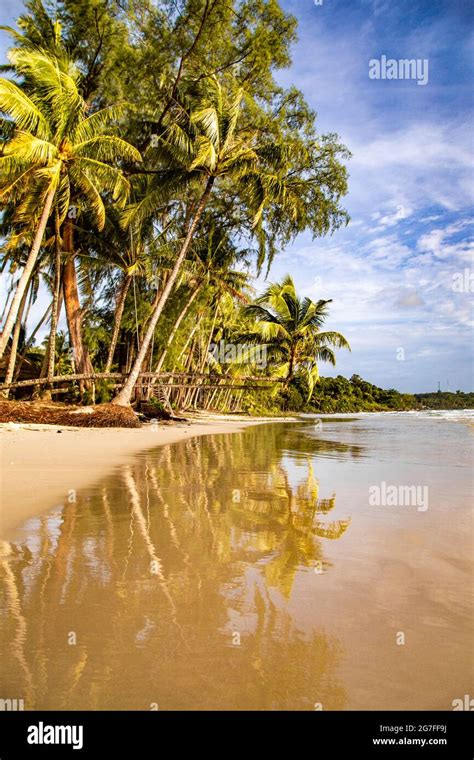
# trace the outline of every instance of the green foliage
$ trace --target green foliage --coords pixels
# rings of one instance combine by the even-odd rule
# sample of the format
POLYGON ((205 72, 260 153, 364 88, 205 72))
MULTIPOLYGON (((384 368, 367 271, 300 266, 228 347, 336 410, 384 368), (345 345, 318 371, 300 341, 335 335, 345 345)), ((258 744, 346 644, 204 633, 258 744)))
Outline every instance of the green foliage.
MULTIPOLYGON (((107 365, 130 367, 143 345, 148 325, 168 280, 174 283, 141 367, 148 370, 162 360, 163 370, 206 372, 221 379, 252 375, 285 381, 267 390, 245 391, 241 408, 253 414, 299 411, 339 412, 472 407, 472 394, 402 394, 393 389, 381 389, 355 375, 350 378, 319 378, 319 362, 335 363, 335 349, 350 347, 341 333, 323 330, 330 300, 300 298, 289 275, 248 305, 252 297, 248 267, 269 268, 277 252, 304 230, 315 237, 335 231, 349 219, 341 201, 347 191, 346 150, 335 133, 319 134, 316 116, 296 87, 282 88, 276 81, 276 72, 291 65, 290 49, 296 34, 296 21, 273 0, 72 0, 26 0, 4 70, 16 78, 0 80, 1 125, 0 190, 4 244, 2 251, 13 272, 23 266, 49 189, 55 189, 54 215, 60 231, 49 221, 32 280, 36 289, 41 277, 52 290, 55 279, 52 253, 55 241, 63 244, 70 203, 77 200, 81 212, 73 224, 74 254, 81 292, 82 338, 97 370, 107 365), (211 362, 206 355, 210 341, 265 345, 269 365, 263 369, 245 358, 241 365, 211 362), (176 280, 169 278, 181 250, 184 258, 176 280), (210 190, 201 207, 204 186, 210 190), (191 243, 183 246, 191 227, 191 243)), ((55 373, 71 372, 65 336, 57 335, 55 373)), ((96 385, 96 400, 109 400, 112 388, 107 383, 96 385)))
POLYGON ((114 394, 114 388, 113 384, 109 381, 101 380, 97 382, 96 381, 95 398, 96 403, 106 403, 110 401, 114 394))
POLYGON ((419 394, 415 394, 416 401, 421 404, 423 408, 436 409, 470 409, 474 408, 474 393, 465 393, 458 390, 455 392, 438 392, 419 394))
POLYGON ((160 417, 162 413, 166 411, 165 408, 164 404, 158 399, 156 397, 152 397, 148 402, 147 400, 147 406, 152 408, 157 411, 156 412, 160 417))
POLYGON ((134 147, 113 133, 113 123, 124 110, 119 108, 110 108, 91 114, 79 90, 80 70, 70 60, 53 56, 41 50, 28 50, 20 47, 9 50, 9 58, 16 75, 24 80, 22 87, 5 78, 0 79, 0 109, 16 126, 9 140, 4 144, 0 164, 0 200, 16 207, 13 220, 21 228, 31 228, 31 222, 39 217, 47 195, 54 189, 59 225, 66 219, 72 197, 84 202, 97 228, 102 229, 105 223, 104 194, 108 193, 118 202, 125 202, 130 186, 117 164, 120 160, 141 161, 141 156, 134 147))
POLYGON ((255 320, 253 332, 247 333, 244 338, 251 341, 260 343, 265 349, 269 363, 273 367, 272 376, 284 377, 287 385, 292 382, 296 374, 302 375, 306 378, 308 399, 319 377, 317 361, 325 361, 334 365, 336 360, 333 348, 350 348, 346 339, 338 332, 321 330, 327 316, 330 299, 313 302, 308 298, 301 298, 297 295, 294 283, 290 275, 286 275, 281 283, 272 284, 254 303, 246 307, 245 314, 255 320))
POLYGON ((334 378, 321 377, 313 392, 311 399, 307 401, 307 387, 305 378, 301 375, 296 377, 288 388, 280 390, 273 399, 261 392, 247 392, 244 407, 250 414, 276 414, 278 410, 287 412, 338 413, 392 411, 403 411, 429 409, 474 409, 474 393, 447 393, 404 394, 392 389, 382 389, 364 380, 357 374, 348 379, 340 375, 334 378))
POLYGON ((401 394, 392 389, 384 390, 364 380, 357 375, 353 375, 349 380, 339 375, 335 378, 322 378, 315 389, 311 401, 311 405, 314 410, 326 413, 339 412, 405 410, 417 408, 418 405, 414 397, 407 394, 401 394))

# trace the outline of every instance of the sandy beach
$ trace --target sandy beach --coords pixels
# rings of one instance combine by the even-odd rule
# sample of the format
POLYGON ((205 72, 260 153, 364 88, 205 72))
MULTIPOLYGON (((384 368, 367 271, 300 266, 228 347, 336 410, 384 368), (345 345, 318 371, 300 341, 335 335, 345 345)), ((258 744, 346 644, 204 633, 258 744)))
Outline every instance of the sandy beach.
POLYGON ((138 429, 33 429, 29 426, 1 430, 6 480, 2 502, 6 506, 0 560, 3 601, 0 630, 0 650, 5 653, 0 670, 5 697, 24 699, 25 710, 148 710, 156 703, 160 711, 193 709, 314 710, 318 703, 326 710, 450 710, 470 692, 472 652, 472 589, 471 486, 472 435, 459 416, 424 414, 324 417, 319 425, 312 419, 262 425, 260 420, 195 419, 191 422, 138 429), (399 489, 395 504, 382 495, 389 486, 399 489))
POLYGON ((220 417, 186 422, 147 425, 139 429, 111 428, 79 428, 44 425, 10 423, 0 424, 0 538, 11 538, 16 528, 28 519, 67 500, 69 492, 87 487, 133 457, 138 452, 197 436, 235 432, 249 425, 264 421, 241 419, 235 421, 220 417))

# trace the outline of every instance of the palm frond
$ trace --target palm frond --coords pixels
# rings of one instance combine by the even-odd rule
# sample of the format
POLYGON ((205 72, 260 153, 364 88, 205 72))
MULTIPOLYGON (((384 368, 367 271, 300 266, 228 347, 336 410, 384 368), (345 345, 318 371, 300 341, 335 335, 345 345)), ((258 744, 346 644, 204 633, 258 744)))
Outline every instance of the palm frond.
POLYGON ((41 138, 46 139, 50 136, 47 120, 37 104, 23 91, 16 84, 1 77, 0 82, 0 111, 11 117, 19 129, 34 132, 41 138))

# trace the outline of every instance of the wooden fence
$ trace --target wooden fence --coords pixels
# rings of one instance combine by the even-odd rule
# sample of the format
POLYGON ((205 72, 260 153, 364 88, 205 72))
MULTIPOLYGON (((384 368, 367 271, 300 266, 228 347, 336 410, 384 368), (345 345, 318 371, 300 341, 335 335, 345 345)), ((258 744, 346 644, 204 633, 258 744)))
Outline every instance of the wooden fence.
MULTIPOLYGON (((274 379, 251 376, 243 378, 195 373, 161 373, 145 372, 139 374, 135 392, 137 399, 148 401, 154 397, 167 408, 188 409, 192 408, 199 409, 217 408, 229 411, 239 411, 243 395, 245 390, 267 390, 273 387, 275 383, 282 383, 281 379, 274 379)), ((95 401, 96 385, 102 381, 114 381, 110 384, 117 389, 122 386, 127 377, 127 373, 94 373, 90 374, 78 374, 60 375, 49 378, 41 378, 18 381, 8 384, 0 383, 0 393, 17 389, 39 389, 43 387, 49 388, 52 394, 66 393, 78 382, 89 381, 92 389, 92 400, 95 401)))

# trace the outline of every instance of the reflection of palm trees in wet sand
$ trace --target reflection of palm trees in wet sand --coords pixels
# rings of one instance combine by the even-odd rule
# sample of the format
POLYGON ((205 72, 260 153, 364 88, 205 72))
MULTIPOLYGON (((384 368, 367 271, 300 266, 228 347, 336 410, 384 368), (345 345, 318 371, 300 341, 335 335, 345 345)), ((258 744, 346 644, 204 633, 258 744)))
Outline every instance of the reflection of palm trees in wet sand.
MULTIPOLYGON (((315 702, 323 702, 325 709, 341 709, 345 702, 344 690, 334 675, 342 654, 338 641, 319 630, 299 632, 287 609, 297 572, 312 567, 330 568, 321 548, 325 540, 341 537, 350 520, 328 520, 336 498, 319 498, 319 485, 306 452, 296 452, 298 463, 307 465, 307 476, 293 488, 281 457, 286 444, 276 426, 269 426, 263 436, 250 429, 235 436, 212 436, 158 449, 122 468, 121 479, 109 478, 87 494, 78 494, 77 504, 65 504, 53 541, 47 521, 40 521, 29 563, 30 572, 24 574, 26 547, 16 544, 24 559, 9 562, 7 608, 16 609, 21 632, 7 633, 3 649, 18 656, 20 638, 22 643, 21 668, 27 691, 29 668, 36 696, 31 708, 146 709, 156 701, 161 708, 312 709, 315 702), (77 631, 77 646, 66 646, 66 632, 77 631), (232 633, 239 631, 240 645, 234 645, 232 633)), ((2 682, 13 677, 8 666, 2 682)))

